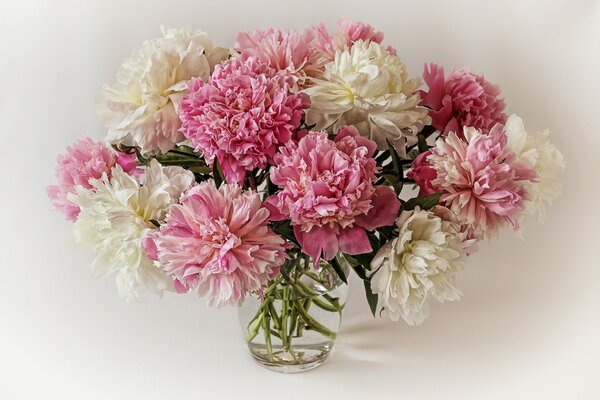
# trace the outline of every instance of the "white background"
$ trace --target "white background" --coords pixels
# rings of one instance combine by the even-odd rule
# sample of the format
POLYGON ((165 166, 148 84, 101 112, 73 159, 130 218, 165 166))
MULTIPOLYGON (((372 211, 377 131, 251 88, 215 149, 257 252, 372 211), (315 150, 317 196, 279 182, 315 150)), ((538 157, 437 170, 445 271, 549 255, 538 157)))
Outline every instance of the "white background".
POLYGON ((342 399, 600 399, 600 216, 599 201, 600 111, 600 2, 592 0, 548 1, 392 1, 360 0, 291 2, 283 0, 108 1, 1 1, 0 32, 0 399, 225 399, 229 398, 342 399), (413 75, 421 73, 423 62, 436 61, 451 69, 466 65, 502 87, 509 111, 521 114, 530 131, 551 128, 553 140, 566 155, 565 194, 557 200, 544 227, 531 220, 522 241, 511 234, 482 246, 459 279, 464 295, 463 302, 434 306, 431 318, 418 328, 371 319, 359 282, 354 281, 343 327, 334 354, 322 368, 290 377, 273 373, 256 366, 246 352, 233 309, 210 310, 195 296, 168 295, 162 300, 151 298, 142 305, 125 305, 118 297, 113 279, 93 282, 87 268, 93 255, 74 249, 70 225, 51 209, 43 188, 53 182, 54 157, 81 134, 101 138, 104 131, 95 118, 93 102, 103 82, 112 82, 121 60, 148 38, 159 36, 158 25, 203 27, 220 46, 232 45, 237 31, 275 26, 301 28, 323 21, 331 28, 340 16, 363 19, 386 33, 385 43, 393 45, 413 75))

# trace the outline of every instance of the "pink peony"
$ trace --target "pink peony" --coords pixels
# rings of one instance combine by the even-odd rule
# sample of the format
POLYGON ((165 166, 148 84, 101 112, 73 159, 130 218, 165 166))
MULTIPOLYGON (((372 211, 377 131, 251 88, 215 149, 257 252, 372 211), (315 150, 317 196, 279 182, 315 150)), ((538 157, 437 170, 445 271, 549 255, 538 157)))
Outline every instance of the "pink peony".
POLYGON ((400 203, 394 192, 387 186, 375 186, 377 168, 373 156, 377 147, 375 142, 360 136, 356 128, 348 126, 341 128, 334 141, 328 139, 326 132, 310 132, 297 143, 291 142, 276 157, 276 164, 270 171, 272 182, 282 188, 280 192, 270 197, 266 202, 273 215, 273 219, 289 218, 294 228, 294 233, 304 252, 313 258, 316 263, 321 255, 326 259, 332 259, 339 251, 352 255, 366 253, 372 250, 366 231, 395 223, 400 203))
POLYGON ((502 125, 498 124, 491 129, 489 136, 471 127, 463 129, 465 140, 461 140, 456 133, 452 132, 438 140, 427 160, 438 176, 430 182, 436 192, 442 192, 440 201, 458 216, 461 222, 469 227, 469 236, 481 239, 495 234, 502 228, 510 224, 514 229, 518 229, 518 223, 515 217, 523 209, 524 203, 529 197, 524 184, 538 180, 535 172, 528 164, 516 160, 516 155, 506 149, 507 138, 502 125))
POLYGON ((320 78, 323 72, 325 60, 320 52, 315 49, 313 45, 314 35, 312 31, 308 30, 301 32, 289 30, 277 30, 271 29, 249 33, 238 33, 235 49, 241 54, 242 59, 253 57, 257 58, 261 63, 265 64, 278 71, 284 71, 293 76, 299 88, 303 88, 310 85, 308 78, 320 78))
MULTIPOLYGON (((383 41, 384 33, 377 31, 370 25, 360 22, 351 22, 346 19, 341 19, 337 24, 339 32, 334 35, 330 35, 323 24, 319 24, 313 28, 315 35, 315 46, 319 48, 325 58, 330 61, 334 59, 336 51, 343 51, 351 48, 354 43, 360 40, 366 43, 374 42, 379 44, 383 41)), ((395 50, 390 48, 392 54, 395 55, 395 50)))
POLYGON ((427 158, 431 153, 431 149, 418 155, 413 162, 411 168, 407 173, 407 177, 414 180, 420 188, 419 195, 422 196, 434 194, 436 191, 431 182, 436 178, 437 174, 434 168, 433 169, 427 160, 427 158))
POLYGON ((268 281, 276 275, 286 258, 284 240, 273 232, 268 226, 269 211, 261 205, 260 195, 253 191, 245 191, 237 184, 223 184, 218 190, 212 181, 206 181, 190 189, 181 199, 181 204, 173 206, 159 232, 147 239, 154 242, 144 244, 147 253, 155 258, 159 267, 175 278, 175 289, 180 292, 195 288, 201 296, 207 295, 209 306, 240 305, 248 292, 259 291, 268 281))
POLYGON ((505 124, 507 116, 503 112, 505 105, 504 101, 498 98, 500 91, 499 87, 486 81, 483 76, 471 74, 466 67, 452 72, 445 80, 443 67, 433 64, 424 67, 423 78, 429 88, 429 92, 419 91, 422 99, 421 104, 430 107, 429 115, 432 119, 432 124, 436 129, 445 133, 454 132, 461 137, 464 126, 473 127, 487 134, 496 123, 505 124))
POLYGON ((52 201, 54 208, 64 214, 67 220, 76 221, 80 211, 80 207, 66 198, 69 193, 75 194, 77 185, 89 189, 95 189, 89 182, 90 178, 100 179, 104 173, 110 176, 112 167, 119 163, 124 171, 132 175, 138 175, 137 162, 135 154, 130 155, 123 153, 116 154, 112 149, 104 144, 87 137, 76 139, 74 144, 67 148, 67 153, 58 156, 55 174, 59 184, 50 186, 46 189, 49 197, 52 201))
POLYGON ((201 152, 210 164, 217 158, 228 182, 243 183, 246 171, 250 171, 256 168, 264 168, 270 163, 280 147, 290 141, 300 124, 303 116, 303 110, 309 106, 309 98, 304 94, 293 94, 289 91, 293 84, 291 77, 280 74, 251 56, 247 60, 234 59, 226 64, 217 66, 207 84, 200 79, 193 79, 188 83, 189 94, 182 99, 179 112, 182 123, 181 132, 190 140, 196 151, 201 152))

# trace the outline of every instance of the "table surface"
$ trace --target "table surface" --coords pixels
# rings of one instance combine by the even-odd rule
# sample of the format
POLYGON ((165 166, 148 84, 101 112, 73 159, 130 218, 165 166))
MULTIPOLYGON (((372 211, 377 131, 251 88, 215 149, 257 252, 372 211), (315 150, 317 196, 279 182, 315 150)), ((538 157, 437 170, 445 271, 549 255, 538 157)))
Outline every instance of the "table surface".
POLYGON ((343 2, 309 1, 162 2, 105 0, 84 2, 61 1, 2 2, 0 14, 1 73, 0 134, 2 139, 0 183, 0 399, 70 399, 271 398, 486 399, 600 399, 599 367, 600 305, 599 217, 597 212, 599 147, 598 118, 600 7, 599 1, 413 2, 347 0, 343 2), (530 220, 521 240, 510 233, 482 246, 458 278, 465 298, 460 302, 432 306, 432 317, 417 328, 370 317, 360 283, 353 278, 341 333, 331 358, 319 369, 299 375, 280 375, 255 366, 243 344, 234 309, 208 309, 203 298, 170 294, 138 305, 126 305, 118 298, 113 278, 95 282, 87 269, 93 255, 75 248, 69 224, 51 210, 43 189, 53 181, 54 158, 80 134, 101 138, 104 130, 94 117, 94 100, 102 83, 112 81, 120 62, 145 39, 157 36, 159 25, 200 27, 208 31, 215 42, 226 47, 234 41, 236 31, 276 26, 302 28, 323 20, 331 27, 339 16, 363 19, 383 31, 413 75, 420 74, 423 62, 436 61, 451 69, 466 65, 502 87, 509 111, 521 114, 531 132, 548 127, 567 160, 564 193, 550 210, 545 226, 530 220))

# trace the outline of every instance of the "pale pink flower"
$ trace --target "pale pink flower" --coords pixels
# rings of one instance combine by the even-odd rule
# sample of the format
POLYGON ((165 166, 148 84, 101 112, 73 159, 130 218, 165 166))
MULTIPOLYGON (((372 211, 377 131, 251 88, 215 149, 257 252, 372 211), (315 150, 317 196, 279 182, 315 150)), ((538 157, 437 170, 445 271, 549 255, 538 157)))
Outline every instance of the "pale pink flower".
POLYGON ((400 203, 394 192, 387 186, 375 186, 377 167, 373 158, 377 145, 372 141, 359 135, 356 128, 350 126, 341 128, 334 141, 329 140, 326 132, 310 132, 297 143, 291 142, 276 156, 275 165, 270 171, 272 182, 283 190, 267 199, 267 204, 273 215, 273 219, 289 218, 294 228, 294 233, 304 252, 310 256, 317 262, 322 253, 324 259, 332 259, 339 251, 351 255, 366 253, 372 250, 366 232, 379 227, 393 224, 398 212, 400 203))
MULTIPOLYGON (((351 48, 354 43, 360 40, 367 44, 374 42, 379 44, 383 41, 384 33, 377 31, 370 25, 358 21, 352 22, 344 18, 337 22, 338 32, 334 35, 329 34, 324 24, 320 24, 312 28, 315 34, 315 45, 322 53, 325 58, 330 61, 334 59, 336 51, 343 51, 351 48)), ((395 50, 389 48, 390 52, 395 55, 395 50)))
POLYGON ((89 179, 100 179, 105 172, 110 177, 112 167, 119 163, 125 172, 131 175, 138 175, 141 170, 137 169, 137 160, 135 154, 117 153, 104 144, 87 137, 76 139, 74 145, 67 147, 67 152, 58 156, 55 174, 59 184, 47 187, 47 193, 52 202, 55 209, 63 213, 68 221, 76 221, 81 208, 66 197, 69 193, 73 194, 77 192, 76 187, 80 186, 86 189, 95 190, 89 179))
POLYGON ((436 177, 431 183, 436 192, 442 192, 440 202, 456 214, 462 223, 468 226, 470 236, 480 239, 494 235, 507 225, 512 225, 514 229, 518 229, 517 214, 523 209, 525 201, 529 199, 529 194, 525 188, 527 183, 537 181, 536 172, 527 164, 517 160, 515 154, 506 149, 507 139, 502 125, 498 124, 491 129, 489 135, 470 127, 464 128, 463 133, 465 140, 461 140, 456 133, 452 132, 438 140, 427 160, 436 173, 436 177))
POLYGON ((245 60, 235 59, 226 64, 217 66, 207 84, 200 79, 193 79, 188 83, 189 94, 182 100, 179 111, 182 124, 181 131, 192 144, 197 152, 201 152, 211 165, 216 157, 228 182, 243 183, 246 172, 258 168, 265 168, 273 159, 279 148, 290 140, 300 125, 303 115, 303 110, 309 106, 308 96, 304 94, 294 94, 290 92, 293 82, 292 77, 277 73, 269 67, 259 62, 256 58, 251 57, 245 60))
POLYGON ((261 63, 265 64, 278 71, 283 71, 291 75, 300 89, 310 86, 310 78, 321 78, 326 60, 320 52, 313 46, 314 34, 311 30, 305 30, 301 32, 290 30, 277 30, 270 28, 266 30, 247 33, 243 32, 238 34, 235 48, 240 54, 242 59, 253 57, 258 59, 261 63))
POLYGON ((200 296, 207 295, 209 306, 240 305, 248 293, 258 291, 272 278, 277 274, 286 257, 284 240, 268 227, 269 211, 261 205, 260 195, 253 191, 245 191, 237 184, 222 184, 218 190, 212 181, 206 181, 190 189, 181 199, 181 205, 173 205, 159 233, 149 237, 154 243, 145 243, 146 250, 150 257, 158 258, 157 265, 175 279, 175 289, 180 292, 192 289, 197 291, 200 296))
POLYGON ((423 79, 429 88, 429 92, 419 91, 422 99, 421 104, 430 108, 429 114, 432 120, 432 124, 436 129, 445 133, 454 132, 461 137, 464 126, 473 127, 487 134, 496 123, 505 124, 507 116, 503 113, 505 106, 504 101, 498 97, 500 93, 500 87, 487 81, 480 75, 473 74, 465 67, 452 72, 446 80, 443 67, 432 63, 424 66, 423 79))

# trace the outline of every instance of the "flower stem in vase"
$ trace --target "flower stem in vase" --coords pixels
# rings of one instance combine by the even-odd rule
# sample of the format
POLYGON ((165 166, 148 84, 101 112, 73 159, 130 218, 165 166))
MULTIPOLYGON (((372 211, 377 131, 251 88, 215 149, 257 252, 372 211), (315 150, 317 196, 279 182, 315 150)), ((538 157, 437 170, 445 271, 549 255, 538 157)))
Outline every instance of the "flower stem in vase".
POLYGON ((247 333, 246 340, 254 355, 261 363, 274 367, 283 365, 291 367, 299 365, 301 369, 310 368, 317 353, 319 363, 326 357, 335 341, 343 309, 344 298, 337 291, 340 284, 336 279, 335 273, 328 263, 324 262, 315 270, 311 261, 305 257, 298 257, 291 260, 286 270, 268 284, 261 296, 252 300, 254 305, 259 299, 258 310, 254 309, 246 326, 247 333))

